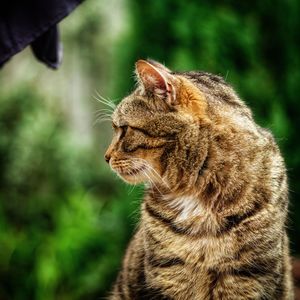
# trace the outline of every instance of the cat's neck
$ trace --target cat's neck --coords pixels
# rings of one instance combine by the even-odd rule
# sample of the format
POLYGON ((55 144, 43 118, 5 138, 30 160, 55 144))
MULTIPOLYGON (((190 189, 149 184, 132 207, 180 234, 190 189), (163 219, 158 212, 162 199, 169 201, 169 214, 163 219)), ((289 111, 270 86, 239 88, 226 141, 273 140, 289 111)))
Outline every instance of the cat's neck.
POLYGON ((156 188, 146 190, 144 201, 142 205, 142 214, 144 221, 150 224, 154 221, 164 224, 165 230, 192 235, 197 235, 200 233, 217 232, 219 226, 213 213, 201 204, 198 197, 195 195, 177 195, 169 193, 167 194, 160 194, 156 188))

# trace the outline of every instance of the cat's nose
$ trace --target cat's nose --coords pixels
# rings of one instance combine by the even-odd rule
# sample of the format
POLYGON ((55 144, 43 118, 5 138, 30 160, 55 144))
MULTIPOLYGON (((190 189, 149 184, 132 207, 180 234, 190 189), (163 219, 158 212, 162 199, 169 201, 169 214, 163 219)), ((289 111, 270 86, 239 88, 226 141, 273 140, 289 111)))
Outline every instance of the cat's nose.
POLYGON ((104 156, 105 161, 108 163, 109 163, 109 162, 111 158, 111 157, 110 153, 106 153, 104 156))
POLYGON ((113 143, 111 143, 106 152, 104 156, 104 158, 107 163, 109 163, 110 160, 114 151, 115 144, 113 143))

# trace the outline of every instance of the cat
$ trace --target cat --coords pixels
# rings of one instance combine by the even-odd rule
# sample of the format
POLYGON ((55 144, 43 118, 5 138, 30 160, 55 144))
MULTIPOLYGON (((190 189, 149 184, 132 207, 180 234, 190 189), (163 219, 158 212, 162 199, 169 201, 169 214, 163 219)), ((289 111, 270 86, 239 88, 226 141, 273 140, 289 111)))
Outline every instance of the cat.
POLYGON ((289 243, 286 230, 288 203, 287 177, 284 162, 277 145, 271 133, 254 122, 251 111, 230 86, 221 77, 204 72, 172 72, 160 63, 149 60, 140 60, 136 62, 137 86, 133 93, 123 99, 111 115, 115 134, 104 158, 113 170, 124 180, 130 184, 145 183, 145 195, 141 207, 141 219, 138 228, 127 249, 122 268, 111 293, 110 299, 167 299, 190 300, 221 299, 226 300, 261 299, 293 299, 293 290, 289 252, 289 243))

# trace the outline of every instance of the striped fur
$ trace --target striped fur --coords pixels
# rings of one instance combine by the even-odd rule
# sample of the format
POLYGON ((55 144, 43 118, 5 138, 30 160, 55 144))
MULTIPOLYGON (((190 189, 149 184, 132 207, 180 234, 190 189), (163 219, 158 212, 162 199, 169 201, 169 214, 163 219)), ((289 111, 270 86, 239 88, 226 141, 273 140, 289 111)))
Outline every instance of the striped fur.
POLYGON ((221 77, 203 72, 173 73, 158 63, 141 61, 136 65, 139 78, 139 87, 119 104, 112 116, 116 133, 105 157, 114 170, 128 183, 146 182, 146 188, 139 227, 127 249, 123 264, 110 297, 111 300, 160 299, 196 300, 239 299, 282 300, 293 299, 293 291, 289 253, 289 245, 286 229, 288 202, 287 176, 283 159, 271 133, 255 124, 250 110, 234 91, 221 77))

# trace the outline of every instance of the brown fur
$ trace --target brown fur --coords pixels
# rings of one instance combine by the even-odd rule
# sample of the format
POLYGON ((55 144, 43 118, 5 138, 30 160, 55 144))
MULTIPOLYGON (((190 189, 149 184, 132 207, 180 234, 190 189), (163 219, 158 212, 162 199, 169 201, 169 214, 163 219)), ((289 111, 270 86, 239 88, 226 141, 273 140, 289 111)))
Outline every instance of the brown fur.
POLYGON ((202 72, 173 73, 156 62, 138 61, 137 66, 139 87, 118 105, 112 116, 116 132, 105 157, 113 169, 128 183, 146 182, 146 188, 139 227, 128 248, 116 283, 111 296, 112 300, 123 299, 225 299, 293 299, 288 240, 285 227, 286 223, 288 203, 287 178, 283 159, 271 133, 255 124, 250 110, 239 98, 230 86, 217 76, 202 72))

